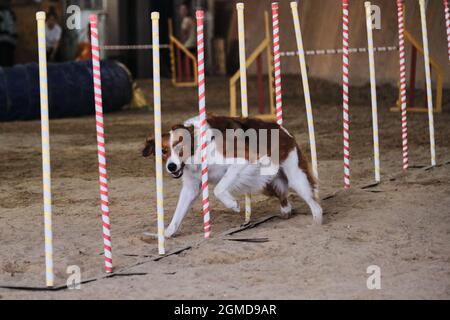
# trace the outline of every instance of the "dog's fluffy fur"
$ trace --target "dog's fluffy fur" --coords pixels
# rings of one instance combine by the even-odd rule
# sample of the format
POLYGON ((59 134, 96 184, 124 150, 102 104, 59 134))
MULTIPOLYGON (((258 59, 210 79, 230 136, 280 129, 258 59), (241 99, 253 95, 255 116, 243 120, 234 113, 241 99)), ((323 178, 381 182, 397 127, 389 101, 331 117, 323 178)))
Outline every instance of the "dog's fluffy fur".
MULTIPOLYGON (((246 119, 226 117, 208 116, 207 127, 222 132, 223 140, 217 139, 211 139, 208 146, 209 150, 208 156, 209 168, 209 182, 215 186, 214 195, 228 208, 236 212, 240 212, 240 207, 234 196, 259 192, 279 198, 281 208, 281 216, 287 218, 291 215, 292 207, 288 200, 289 188, 293 189, 310 207, 314 221, 318 224, 322 224, 322 209, 317 200, 317 181, 311 170, 310 165, 301 151, 293 136, 284 128, 275 123, 250 118, 246 119), (250 129, 258 130, 267 130, 268 134, 275 129, 279 129, 278 163, 275 171, 270 174, 260 174, 261 167, 260 162, 253 162, 249 161, 252 152, 246 145, 245 154, 245 159, 237 164, 235 160, 238 156, 236 150, 231 150, 231 160, 229 150, 226 150, 227 140, 225 132, 229 129, 246 131, 250 129), (213 153, 215 158, 211 158, 213 153)), ((171 223, 165 231, 165 237, 172 237, 178 230, 183 219, 191 207, 194 201, 201 194, 201 164, 193 164, 192 157, 198 156, 199 149, 194 142, 194 135, 199 126, 199 118, 193 118, 180 125, 175 125, 169 133, 163 135, 163 157, 167 171, 176 179, 182 178, 183 185, 176 210, 171 223), (192 140, 188 145, 177 129, 183 129, 191 134, 192 140), (183 149, 189 147, 190 151, 183 149)), ((143 156, 147 157, 155 154, 155 139, 151 136, 147 139, 143 152, 143 156)), ((257 154, 258 159, 264 157, 271 158, 269 145, 267 154, 257 154)))

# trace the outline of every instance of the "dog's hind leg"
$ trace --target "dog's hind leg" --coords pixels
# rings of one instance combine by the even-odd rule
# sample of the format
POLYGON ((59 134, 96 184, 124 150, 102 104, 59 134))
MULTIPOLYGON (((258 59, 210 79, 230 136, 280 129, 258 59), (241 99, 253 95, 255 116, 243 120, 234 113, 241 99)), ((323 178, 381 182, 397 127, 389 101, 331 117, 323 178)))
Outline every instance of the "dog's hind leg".
POLYGON ((291 217, 292 211, 292 207, 288 200, 288 193, 289 191, 288 180, 283 170, 280 170, 277 176, 271 183, 266 186, 265 190, 265 194, 269 196, 277 197, 280 202, 280 210, 282 218, 287 219, 291 217))
POLYGON ((289 186, 307 203, 311 210, 313 217, 314 221, 318 224, 322 224, 323 220, 323 211, 319 203, 316 201, 314 193, 315 192, 314 187, 311 183, 306 173, 300 168, 299 163, 299 156, 297 150, 293 150, 283 164, 283 169, 286 174, 287 178, 289 182, 289 186))

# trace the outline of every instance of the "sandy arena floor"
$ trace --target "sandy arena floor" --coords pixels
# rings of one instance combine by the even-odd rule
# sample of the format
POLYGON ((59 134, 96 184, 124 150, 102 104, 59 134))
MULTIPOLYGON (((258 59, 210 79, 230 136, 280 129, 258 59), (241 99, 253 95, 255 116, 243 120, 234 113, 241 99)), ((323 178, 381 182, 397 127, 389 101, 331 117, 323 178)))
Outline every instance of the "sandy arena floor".
MULTIPOLYGON (((297 214, 290 220, 272 219, 254 228, 227 238, 267 238, 267 242, 252 243, 225 240, 221 233, 241 225, 244 216, 227 210, 213 198, 212 202, 213 240, 202 242, 202 221, 199 201, 187 217, 178 236, 166 242, 169 252, 192 245, 192 249, 157 261, 157 242, 142 236, 145 231, 156 232, 154 162, 140 155, 144 139, 153 129, 152 113, 143 111, 125 111, 106 115, 107 146, 114 258, 115 270, 129 275, 99 280, 82 286, 81 290, 50 292, 35 292, 0 289, 0 299, 318 299, 395 299, 446 299, 450 298, 450 163, 450 127, 449 100, 444 107, 446 112, 435 117, 438 167, 430 170, 414 169, 402 174, 400 115, 387 111, 395 102, 395 89, 380 87, 380 137, 383 184, 363 191, 360 187, 373 182, 371 113, 367 87, 353 92, 351 110, 352 190, 343 192, 342 140, 340 94, 338 88, 312 83, 322 197, 336 195, 322 202, 325 213, 325 224, 321 227, 314 226, 306 206, 297 196, 291 195, 297 214), (373 291, 366 289, 367 269, 371 264, 381 267, 382 289, 373 291)), ((51 121, 54 215, 55 274, 58 285, 65 285, 67 277, 66 266, 75 265, 81 267, 83 280, 103 276, 102 243, 94 117, 51 121)), ((44 286, 43 222, 41 190, 40 121, 0 123, 0 285, 44 286)), ((163 90, 164 128, 196 114, 196 89, 174 89, 166 81, 163 90)), ((306 152, 309 145, 303 99, 298 92, 299 79, 288 79, 285 86, 286 126, 296 137, 306 152)), ((430 161, 427 114, 409 114, 410 165, 428 165, 430 161)), ((208 111, 226 115, 228 108, 228 95, 226 79, 208 79, 208 111)), ((255 195, 253 206, 255 220, 278 213, 278 201, 255 195)), ((166 224, 174 211, 180 187, 179 182, 165 177, 166 224)), ((151 82, 143 82, 143 90, 151 92, 151 82)))

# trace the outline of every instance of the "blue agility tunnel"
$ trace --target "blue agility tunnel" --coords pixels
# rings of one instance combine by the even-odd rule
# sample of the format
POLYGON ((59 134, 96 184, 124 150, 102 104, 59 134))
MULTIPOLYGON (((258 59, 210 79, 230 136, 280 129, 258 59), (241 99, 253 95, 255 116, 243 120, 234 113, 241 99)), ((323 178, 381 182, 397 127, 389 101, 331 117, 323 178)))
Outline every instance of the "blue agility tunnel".
MULTIPOLYGON (((48 64, 49 105, 51 118, 76 117, 95 113, 92 68, 92 64, 89 60, 81 62, 73 62, 48 64)), ((0 68, 0 121, 31 120, 40 118, 39 70, 37 64, 28 64, 26 65, 18 65, 11 68, 0 68)), ((112 61, 101 61, 103 101, 104 113, 119 110, 129 103, 132 97, 132 80, 129 72, 122 64, 112 61)))

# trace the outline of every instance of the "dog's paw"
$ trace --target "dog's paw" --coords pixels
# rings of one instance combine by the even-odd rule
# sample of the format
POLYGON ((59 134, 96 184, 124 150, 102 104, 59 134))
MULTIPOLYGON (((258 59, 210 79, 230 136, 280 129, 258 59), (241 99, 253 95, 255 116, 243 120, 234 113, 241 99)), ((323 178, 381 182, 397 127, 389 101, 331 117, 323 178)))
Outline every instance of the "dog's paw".
POLYGON ((165 238, 171 238, 175 236, 175 234, 176 230, 173 228, 169 226, 165 231, 164 234, 165 238))
POLYGON ((235 204, 229 208, 232 210, 236 213, 240 213, 241 211, 241 209, 239 204, 236 200, 235 203, 235 204))
POLYGON ((279 217, 282 219, 286 220, 290 219, 293 215, 292 216, 292 212, 288 212, 290 213, 280 213, 279 217))
POLYGON ((313 216, 313 220, 315 224, 319 226, 323 224, 323 218, 322 214, 318 215, 313 216))
POLYGON ((289 219, 291 218, 293 214, 292 211, 292 207, 290 203, 288 203, 288 205, 284 207, 282 206, 280 209, 280 218, 285 219, 289 219))
POLYGON ((314 222, 316 225, 322 225, 323 223, 323 210, 320 205, 316 204, 313 204, 311 208, 314 222))

